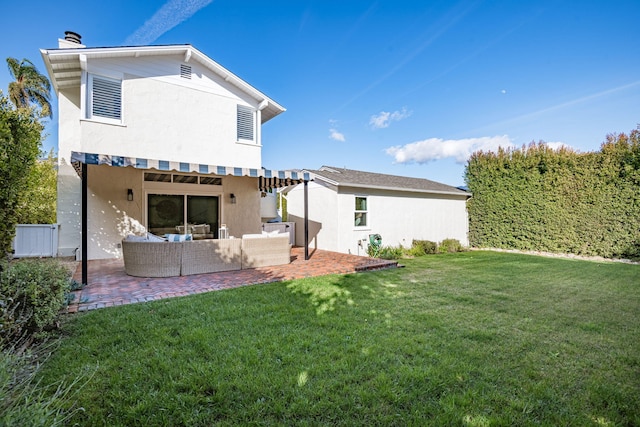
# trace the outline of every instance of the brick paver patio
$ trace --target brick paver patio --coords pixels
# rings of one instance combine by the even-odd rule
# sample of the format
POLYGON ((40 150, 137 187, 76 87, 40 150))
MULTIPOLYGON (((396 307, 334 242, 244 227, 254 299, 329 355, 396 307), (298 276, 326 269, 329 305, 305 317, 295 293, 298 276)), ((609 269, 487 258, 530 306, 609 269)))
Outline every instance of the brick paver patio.
MULTIPOLYGON (((164 278, 142 278, 125 275, 122 259, 88 261, 88 285, 81 290, 75 292, 75 299, 69 306, 67 312, 72 313, 127 304, 157 300, 249 285, 281 281, 332 274, 344 274, 362 271, 397 267, 398 262, 318 250, 311 251, 309 260, 304 261, 304 248, 294 247, 292 251, 292 263, 285 265, 216 273, 164 278)), ((78 267, 74 275, 74 280, 81 281, 81 267, 78 267)))

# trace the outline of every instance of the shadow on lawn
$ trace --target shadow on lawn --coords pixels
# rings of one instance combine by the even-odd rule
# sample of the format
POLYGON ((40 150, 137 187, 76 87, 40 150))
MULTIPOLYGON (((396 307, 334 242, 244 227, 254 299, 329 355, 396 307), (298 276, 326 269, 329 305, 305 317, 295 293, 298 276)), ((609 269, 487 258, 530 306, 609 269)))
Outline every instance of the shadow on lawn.
POLYGON ((317 314, 320 315, 333 310, 338 302, 343 302, 351 306, 354 302, 350 291, 340 286, 341 277, 336 280, 337 283, 325 281, 320 282, 316 281, 298 281, 288 284, 287 288, 295 294, 300 294, 307 295, 312 306, 314 306, 317 314))

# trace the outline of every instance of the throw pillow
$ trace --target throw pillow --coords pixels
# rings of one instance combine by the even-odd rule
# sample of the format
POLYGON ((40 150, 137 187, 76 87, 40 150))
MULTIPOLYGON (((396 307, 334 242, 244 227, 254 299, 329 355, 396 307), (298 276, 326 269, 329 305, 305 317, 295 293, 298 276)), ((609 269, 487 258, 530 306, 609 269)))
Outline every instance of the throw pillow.
POLYGON ((167 240, 164 238, 151 233, 147 233, 146 240, 150 242, 163 242, 167 240))
POLYGON ((165 234, 165 238, 166 237, 168 241, 173 242, 192 241, 192 235, 190 234, 165 234))

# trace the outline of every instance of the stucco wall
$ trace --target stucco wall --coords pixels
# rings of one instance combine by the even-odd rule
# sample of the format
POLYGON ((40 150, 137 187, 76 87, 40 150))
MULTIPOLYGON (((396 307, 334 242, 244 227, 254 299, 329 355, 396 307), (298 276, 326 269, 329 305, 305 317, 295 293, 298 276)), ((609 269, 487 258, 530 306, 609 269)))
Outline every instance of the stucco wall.
POLYGON ((121 250, 119 246, 123 237, 129 234, 141 233, 145 231, 144 220, 142 215, 143 209, 141 186, 142 182, 141 171, 129 167, 125 168, 89 165, 88 170, 88 255, 88 259, 116 258, 121 256, 121 250), (127 201, 127 188, 133 189, 134 201, 127 201))
POLYGON ((57 221, 60 225, 59 231, 58 250, 58 256, 75 256, 80 246, 80 235, 81 189, 80 185, 81 181, 76 172, 64 159, 60 159, 58 170, 57 189, 57 221))
POLYGON ((58 169, 57 192, 57 220, 60 225, 58 256, 74 256, 80 247, 80 216, 81 206, 80 179, 70 163, 71 150, 78 150, 80 146, 80 87, 58 92, 58 113, 60 118, 58 128, 58 169))
MULTIPOLYGON (((77 88, 62 90, 59 95, 59 151, 62 156, 68 156, 71 151, 120 155, 124 156, 217 165, 256 168, 261 167, 261 151, 260 126, 256 125, 255 142, 237 141, 236 107, 241 104, 257 109, 257 101, 248 97, 197 64, 191 64, 193 68, 193 79, 185 79, 176 74, 181 63, 180 58, 166 57, 161 60, 148 58, 135 60, 92 60, 87 66, 89 73, 122 79, 122 124, 107 124, 97 120, 85 120, 86 89, 77 88)), ((260 123, 260 115, 258 110, 256 123, 260 123)))
POLYGON ((260 193, 258 190, 258 185, 257 178, 241 177, 223 177, 224 196, 222 198, 222 206, 221 223, 225 223, 229 230, 229 235, 240 238, 244 234, 252 234, 261 232, 260 204, 260 193), (236 197, 236 203, 231 205, 229 196, 232 192, 236 197))
MULTIPOLYGON (((463 245, 468 245, 468 221, 466 209, 466 197, 408 192, 346 188, 341 188, 339 192, 312 182, 309 186, 309 222, 318 224, 314 242, 317 248, 345 253, 365 254, 370 234, 381 234, 383 245, 410 247, 413 239, 428 240, 438 242, 448 238, 458 239, 463 245), (354 227, 355 196, 366 196, 368 204, 368 225, 364 227, 354 227)), ((301 184, 288 193, 288 206, 289 218, 296 222, 296 229, 303 228, 303 190, 301 184)))
POLYGON ((123 125, 113 125, 82 119, 80 138, 82 148, 75 151, 115 154, 130 157, 148 158, 205 164, 257 168, 261 166, 261 147, 255 143, 237 142, 236 108, 240 100, 236 97, 224 97, 151 79, 128 78, 123 81, 123 125))

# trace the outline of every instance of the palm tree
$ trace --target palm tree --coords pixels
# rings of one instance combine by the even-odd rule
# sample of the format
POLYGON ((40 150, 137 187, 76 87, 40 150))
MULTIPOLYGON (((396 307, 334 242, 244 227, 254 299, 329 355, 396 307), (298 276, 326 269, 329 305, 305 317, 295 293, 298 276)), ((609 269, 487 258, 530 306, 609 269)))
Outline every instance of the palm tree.
POLYGON ((15 80, 9 84, 9 98, 16 108, 23 108, 27 107, 32 103, 37 104, 41 109, 42 115, 52 117, 52 112, 50 100, 50 90, 51 86, 47 77, 39 73, 37 69, 33 63, 26 59, 19 61, 15 58, 10 57, 6 59, 10 74, 15 80))

